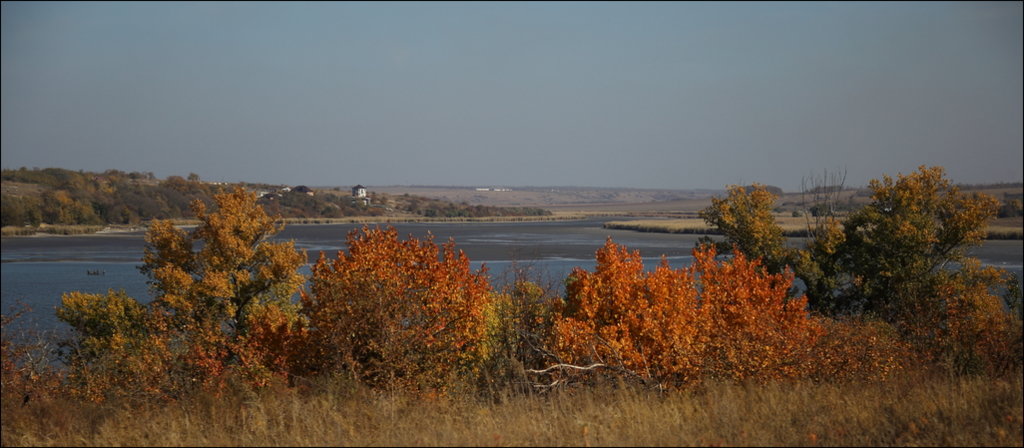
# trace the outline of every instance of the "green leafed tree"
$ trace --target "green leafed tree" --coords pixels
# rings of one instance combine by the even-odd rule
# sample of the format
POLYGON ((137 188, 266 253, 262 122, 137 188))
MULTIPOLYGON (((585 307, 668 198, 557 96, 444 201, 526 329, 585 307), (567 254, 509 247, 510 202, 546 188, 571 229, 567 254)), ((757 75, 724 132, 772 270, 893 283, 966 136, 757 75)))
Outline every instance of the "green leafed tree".
POLYGON ((734 185, 728 187, 728 196, 724 198, 712 198, 712 205, 701 211, 700 215, 708 225, 716 228, 724 234, 728 247, 735 246, 749 257, 760 258, 767 269, 773 273, 780 273, 787 264, 788 256, 782 229, 776 222, 772 212, 777 195, 763 185, 755 184, 749 187, 734 185))
POLYGON ((999 204, 995 198, 981 193, 964 193, 947 179, 943 168, 922 166, 915 172, 894 179, 886 175, 882 180, 872 180, 869 185, 872 192, 871 201, 865 206, 849 215, 843 223, 842 241, 836 249, 837 262, 851 277, 849 283, 825 300, 828 306, 839 311, 860 311, 888 315, 901 305, 901 296, 907 294, 928 294, 944 270, 955 269, 968 262, 967 249, 980 243, 985 236, 988 223, 995 217, 999 204))

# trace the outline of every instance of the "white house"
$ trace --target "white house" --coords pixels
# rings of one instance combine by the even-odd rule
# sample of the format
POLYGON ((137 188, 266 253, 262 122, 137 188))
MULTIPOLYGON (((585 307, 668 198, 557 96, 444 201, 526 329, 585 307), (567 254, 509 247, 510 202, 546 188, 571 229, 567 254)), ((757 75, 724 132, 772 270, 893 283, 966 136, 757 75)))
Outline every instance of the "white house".
POLYGON ((352 188, 352 196, 356 198, 365 198, 367 195, 367 191, 365 187, 361 185, 357 185, 352 188))

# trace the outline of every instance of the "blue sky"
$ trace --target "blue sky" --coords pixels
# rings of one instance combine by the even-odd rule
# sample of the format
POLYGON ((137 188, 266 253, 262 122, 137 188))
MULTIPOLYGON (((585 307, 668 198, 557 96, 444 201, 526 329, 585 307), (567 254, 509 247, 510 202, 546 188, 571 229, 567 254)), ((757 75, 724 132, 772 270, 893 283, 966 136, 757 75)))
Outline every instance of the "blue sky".
POLYGON ((865 185, 869 179, 913 171, 920 165, 942 165, 955 182, 1022 181, 1024 99, 1022 2, 796 2, 792 3, 594 2, 141 2, 4 2, 2 6, 2 111, 2 166, 155 172, 158 177, 196 173, 208 180, 318 185, 567 185, 652 188, 715 188, 758 181, 797 191, 802 177, 826 170, 846 170, 848 186, 865 185))

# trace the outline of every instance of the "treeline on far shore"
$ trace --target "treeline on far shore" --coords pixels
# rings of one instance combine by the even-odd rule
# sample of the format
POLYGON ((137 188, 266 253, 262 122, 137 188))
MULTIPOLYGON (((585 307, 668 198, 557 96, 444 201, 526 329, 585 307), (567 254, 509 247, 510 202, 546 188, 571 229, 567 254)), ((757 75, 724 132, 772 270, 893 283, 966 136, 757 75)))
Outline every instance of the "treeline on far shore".
POLYGON ((356 198, 343 188, 313 189, 308 187, 246 183, 206 182, 193 172, 186 177, 173 176, 158 180, 151 172, 126 172, 112 169, 101 173, 53 168, 23 168, 2 170, 2 212, 0 216, 5 235, 32 234, 39 232, 61 234, 90 233, 108 226, 136 226, 155 219, 195 219, 190 206, 197 199, 209 205, 215 204, 213 196, 240 187, 259 193, 261 203, 270 213, 293 219, 314 219, 401 215, 435 218, 466 218, 532 216, 550 216, 551 212, 540 208, 520 207, 497 207, 453 203, 419 196, 378 194, 371 191, 366 198, 356 198))

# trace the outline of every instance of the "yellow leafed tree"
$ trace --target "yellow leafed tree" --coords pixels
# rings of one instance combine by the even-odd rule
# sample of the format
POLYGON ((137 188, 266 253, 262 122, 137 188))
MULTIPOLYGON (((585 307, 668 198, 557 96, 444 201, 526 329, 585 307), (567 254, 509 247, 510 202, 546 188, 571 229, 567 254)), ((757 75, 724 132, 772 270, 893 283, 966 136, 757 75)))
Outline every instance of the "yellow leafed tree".
POLYGON ((58 316, 79 332, 78 345, 70 360, 87 395, 96 398, 133 381, 144 383, 133 389, 172 396, 194 385, 217 386, 232 368, 253 384, 265 384, 274 376, 284 376, 301 350, 305 326, 292 297, 305 280, 297 270, 305 261, 305 255, 294 248, 293 242, 273 242, 268 239, 282 229, 256 202, 255 195, 240 189, 216 196, 217 210, 209 213, 205 204, 197 200, 192 208, 201 223, 188 232, 167 221, 155 221, 147 232, 142 271, 149 276, 155 299, 145 306, 119 292, 105 295, 74 293, 65 294, 58 316))
MULTIPOLYGON (((293 242, 273 242, 268 240, 283 228, 257 204, 255 194, 238 188, 234 192, 216 195, 217 210, 209 213, 205 204, 198 200, 193 202, 193 211, 201 223, 189 232, 178 228, 168 221, 153 222, 147 235, 142 270, 152 278, 151 287, 156 293, 155 305, 170 315, 173 328, 190 340, 190 358, 200 376, 207 380, 217 377, 229 362, 265 359, 252 353, 260 342, 249 331, 261 325, 250 315, 267 316, 283 313, 292 317, 280 321, 289 332, 300 332, 302 326, 297 314, 298 307, 290 300, 305 280, 297 270, 306 260, 305 255, 295 249, 293 242), (251 355, 239 359, 243 352, 251 355), (246 350, 241 350, 243 340, 246 350)), ((270 334, 262 329, 257 334, 270 334)))

